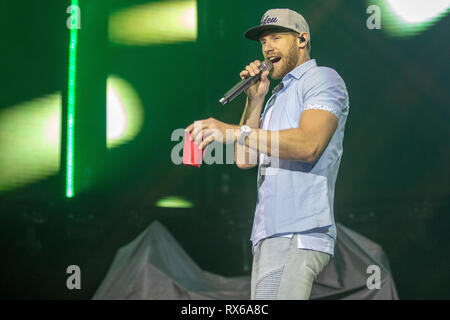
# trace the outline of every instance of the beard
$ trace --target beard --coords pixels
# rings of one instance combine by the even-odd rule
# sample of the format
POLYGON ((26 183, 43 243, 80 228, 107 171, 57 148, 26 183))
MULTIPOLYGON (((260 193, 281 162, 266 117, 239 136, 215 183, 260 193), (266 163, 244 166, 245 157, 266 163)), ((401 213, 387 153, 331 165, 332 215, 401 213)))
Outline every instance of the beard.
POLYGON ((270 77, 274 79, 281 79, 287 74, 291 71, 297 66, 299 58, 299 54, 298 49, 296 46, 291 46, 288 51, 287 55, 283 55, 281 56, 281 60, 275 65, 274 66, 270 72, 270 77))

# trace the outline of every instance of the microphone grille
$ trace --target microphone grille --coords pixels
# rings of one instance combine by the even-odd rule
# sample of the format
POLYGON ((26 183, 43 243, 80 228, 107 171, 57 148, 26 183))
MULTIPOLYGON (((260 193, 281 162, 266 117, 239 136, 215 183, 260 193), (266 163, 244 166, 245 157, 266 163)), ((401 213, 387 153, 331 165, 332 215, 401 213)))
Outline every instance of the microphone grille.
POLYGON ((262 71, 266 71, 266 70, 270 71, 271 70, 273 66, 270 60, 265 60, 265 62, 264 60, 260 66, 260 70, 262 71))

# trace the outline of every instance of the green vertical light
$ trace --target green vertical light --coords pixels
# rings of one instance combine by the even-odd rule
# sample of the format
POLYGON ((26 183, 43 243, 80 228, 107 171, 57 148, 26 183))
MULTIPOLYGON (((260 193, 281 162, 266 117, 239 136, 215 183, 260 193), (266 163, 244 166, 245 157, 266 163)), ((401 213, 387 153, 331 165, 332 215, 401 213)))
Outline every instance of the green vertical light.
MULTIPOLYGON (((78 10, 72 8, 72 27, 70 30, 69 64, 68 81, 68 101, 67 124, 67 134, 66 177, 66 197, 71 198, 74 196, 74 183, 73 185, 74 171, 73 163, 74 157, 74 137, 75 115, 75 104, 76 72, 76 60, 77 38, 78 37, 77 28, 73 26, 73 22, 78 20, 78 10)), ((78 0, 72 0, 71 4, 74 8, 78 8, 78 0)))

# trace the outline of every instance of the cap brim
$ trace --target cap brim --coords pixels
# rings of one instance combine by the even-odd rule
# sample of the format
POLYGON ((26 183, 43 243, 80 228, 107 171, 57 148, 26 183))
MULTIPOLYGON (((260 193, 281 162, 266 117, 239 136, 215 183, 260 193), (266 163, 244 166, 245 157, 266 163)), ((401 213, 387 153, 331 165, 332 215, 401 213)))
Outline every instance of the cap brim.
POLYGON ((297 32, 297 31, 287 28, 275 25, 260 25, 251 28, 247 30, 244 34, 244 36, 248 39, 256 41, 259 41, 260 38, 263 33, 267 31, 274 31, 283 32, 290 31, 297 32))

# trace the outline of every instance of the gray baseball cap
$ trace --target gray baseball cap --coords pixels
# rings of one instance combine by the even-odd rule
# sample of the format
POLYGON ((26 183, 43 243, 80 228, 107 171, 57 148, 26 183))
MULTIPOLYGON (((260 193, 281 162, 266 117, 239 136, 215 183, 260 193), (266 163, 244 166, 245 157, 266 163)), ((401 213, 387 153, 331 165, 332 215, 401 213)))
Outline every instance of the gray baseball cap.
POLYGON ((271 9, 266 11, 261 20, 259 25, 251 28, 247 30, 244 34, 245 37, 249 39, 258 41, 262 33, 268 30, 293 31, 298 33, 302 32, 306 32, 310 38, 310 34, 309 27, 306 21, 302 15, 295 11, 288 9, 271 9))

